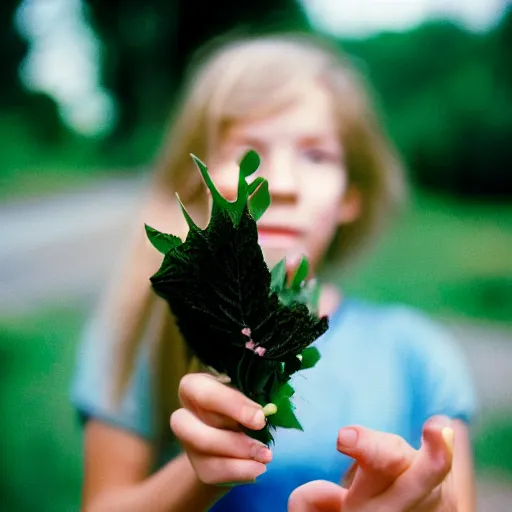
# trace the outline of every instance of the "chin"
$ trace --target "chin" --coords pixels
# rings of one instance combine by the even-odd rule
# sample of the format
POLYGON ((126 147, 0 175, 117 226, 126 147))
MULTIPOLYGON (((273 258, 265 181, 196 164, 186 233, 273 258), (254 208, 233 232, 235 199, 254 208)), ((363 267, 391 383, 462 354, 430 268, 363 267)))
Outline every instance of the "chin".
POLYGON ((281 250, 274 248, 268 248, 262 247, 262 250, 265 262, 270 270, 281 260, 286 257, 286 251, 281 250))
POLYGON ((300 257, 304 255, 307 256, 305 250, 301 247, 293 246, 295 247, 269 247, 262 244, 262 250, 265 261, 270 270, 280 261, 285 258, 294 258, 300 257))

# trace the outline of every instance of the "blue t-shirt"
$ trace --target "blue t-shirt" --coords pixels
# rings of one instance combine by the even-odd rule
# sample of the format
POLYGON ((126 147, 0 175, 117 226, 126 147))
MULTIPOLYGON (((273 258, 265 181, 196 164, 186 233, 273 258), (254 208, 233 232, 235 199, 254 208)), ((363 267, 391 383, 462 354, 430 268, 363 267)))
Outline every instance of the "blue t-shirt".
MULTIPOLYGON (((321 479, 339 483, 351 463, 350 459, 336 451, 337 432, 341 427, 356 424, 381 431, 398 434, 415 447, 419 447, 423 423, 433 414, 442 414, 469 422, 475 410, 475 399, 472 384, 465 361, 458 347, 444 330, 418 312, 404 306, 378 306, 346 298, 330 320, 330 328, 316 343, 322 358, 314 368, 297 373, 292 377, 296 414, 305 431, 279 429, 274 435, 273 460, 255 484, 235 487, 212 508, 216 512, 285 512, 289 495, 297 487, 309 481, 321 479)), ((155 432, 152 422, 151 378, 146 353, 141 354, 131 387, 120 409, 112 413, 107 400, 108 378, 108 330, 99 323, 92 323, 79 353, 77 373, 72 392, 73 403, 84 417, 95 417, 126 429, 150 440, 155 432)))

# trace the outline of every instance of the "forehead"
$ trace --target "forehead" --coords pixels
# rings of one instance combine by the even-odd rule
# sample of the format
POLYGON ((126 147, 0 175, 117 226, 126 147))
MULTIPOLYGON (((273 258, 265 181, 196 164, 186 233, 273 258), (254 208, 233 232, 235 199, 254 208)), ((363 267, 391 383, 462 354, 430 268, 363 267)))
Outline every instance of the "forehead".
POLYGON ((326 88, 318 84, 310 85, 286 105, 282 105, 266 115, 260 116, 254 115, 246 119, 233 120, 226 124, 225 136, 230 139, 246 138, 267 139, 278 139, 286 135, 291 136, 315 138, 332 137, 337 138, 338 132, 337 120, 334 113, 332 93, 326 88))

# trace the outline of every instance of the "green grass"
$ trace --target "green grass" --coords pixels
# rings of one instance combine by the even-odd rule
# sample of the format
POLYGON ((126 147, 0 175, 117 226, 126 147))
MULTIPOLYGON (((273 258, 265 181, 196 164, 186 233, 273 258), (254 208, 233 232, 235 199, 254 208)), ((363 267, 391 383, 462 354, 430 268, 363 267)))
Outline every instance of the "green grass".
POLYGON ((512 205, 467 203, 417 193, 409 210, 359 266, 353 267, 338 280, 346 292, 377 301, 399 301, 422 309, 441 317, 464 317, 512 324, 512 205))
POLYGON ((83 320, 83 313, 73 308, 58 308, 27 316, 0 320, 0 358, 2 382, 0 401, 2 435, 0 439, 1 465, 0 493, 3 505, 2 510, 21 512, 37 510, 41 512, 65 512, 78 510, 81 476, 81 432, 68 399, 69 382, 72 374, 76 342, 83 320))
POLYGON ((57 139, 45 141, 41 135, 37 136, 20 114, 7 111, 0 113, 0 153, 2 157, 0 161, 0 202, 30 197, 55 194, 71 190, 120 173, 131 174, 151 160, 161 137, 161 126, 145 126, 132 135, 129 145, 79 135, 62 129, 57 139))
POLYGON ((512 479, 512 411, 498 411, 485 418, 479 432, 474 441, 475 464, 477 471, 488 471, 499 472, 506 475, 512 479))

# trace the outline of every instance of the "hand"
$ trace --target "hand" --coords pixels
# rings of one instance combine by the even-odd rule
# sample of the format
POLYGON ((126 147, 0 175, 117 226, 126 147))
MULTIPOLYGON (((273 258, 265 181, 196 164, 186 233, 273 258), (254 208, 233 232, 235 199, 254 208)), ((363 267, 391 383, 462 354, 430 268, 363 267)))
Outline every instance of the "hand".
POLYGON ((330 482, 320 481, 311 482, 300 487, 293 492, 289 500, 289 512, 373 512, 377 511, 400 512, 456 512, 455 491, 450 473, 453 455, 453 431, 449 426, 449 419, 441 417, 433 417, 425 423, 423 431, 423 441, 420 450, 415 450, 399 436, 370 430, 362 427, 345 428, 340 430, 338 441, 338 450, 354 458, 356 463, 349 472, 346 489, 330 482))
POLYGON ((172 414, 170 421, 172 431, 181 442, 194 470, 201 481, 206 484, 231 484, 252 482, 266 470, 266 464, 272 460, 272 453, 265 445, 241 432, 240 424, 252 430, 260 430, 265 426, 266 422, 262 407, 249 399, 239 391, 225 385, 209 374, 190 374, 183 377, 179 387, 179 396, 182 407, 172 414))

